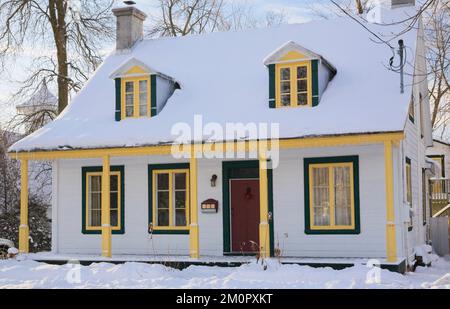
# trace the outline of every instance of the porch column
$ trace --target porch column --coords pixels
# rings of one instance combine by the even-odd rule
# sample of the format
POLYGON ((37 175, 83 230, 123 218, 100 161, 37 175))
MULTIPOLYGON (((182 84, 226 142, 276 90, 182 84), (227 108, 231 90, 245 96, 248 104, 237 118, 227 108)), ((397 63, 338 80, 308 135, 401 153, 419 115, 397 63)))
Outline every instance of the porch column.
POLYGON ((102 256, 107 257, 112 257, 111 246, 111 236, 110 213, 110 159, 108 154, 103 157, 102 180, 101 211, 101 221, 102 225, 101 230, 102 234, 102 256))
POLYGON ((189 239, 189 249, 191 258, 199 258, 199 236, 198 215, 197 182, 198 181, 197 172, 198 167, 197 164, 198 162, 196 157, 196 153, 192 150, 190 158, 190 173, 189 171, 190 179, 189 183, 190 189, 190 216, 189 239))
POLYGON ((394 262, 397 260, 396 251, 396 238, 395 223, 394 200, 394 195, 393 166, 392 141, 386 141, 384 144, 385 170, 386 196, 386 253, 388 262, 394 262))
POLYGON ((19 238, 19 253, 29 253, 29 236, 28 213, 28 159, 23 159, 19 162, 21 162, 21 183, 20 206, 20 215, 19 238))
POLYGON ((260 214, 259 235, 260 251, 261 257, 266 258, 270 256, 270 246, 268 214, 268 186, 267 165, 267 161, 265 155, 261 155, 259 159, 259 174, 260 208, 260 214))

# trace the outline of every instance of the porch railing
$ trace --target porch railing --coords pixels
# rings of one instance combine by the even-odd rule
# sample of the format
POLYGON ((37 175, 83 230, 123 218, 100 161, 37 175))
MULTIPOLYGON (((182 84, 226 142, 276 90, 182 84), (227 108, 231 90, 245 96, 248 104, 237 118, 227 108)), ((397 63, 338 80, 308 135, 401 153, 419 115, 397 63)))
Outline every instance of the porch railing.
MULTIPOLYGON (((450 203, 450 179, 446 178, 440 178, 438 179, 430 179, 430 193, 432 209, 432 216, 439 212, 450 203)), ((442 215, 449 215, 450 211, 446 211, 445 210, 446 214, 440 214, 442 215)))

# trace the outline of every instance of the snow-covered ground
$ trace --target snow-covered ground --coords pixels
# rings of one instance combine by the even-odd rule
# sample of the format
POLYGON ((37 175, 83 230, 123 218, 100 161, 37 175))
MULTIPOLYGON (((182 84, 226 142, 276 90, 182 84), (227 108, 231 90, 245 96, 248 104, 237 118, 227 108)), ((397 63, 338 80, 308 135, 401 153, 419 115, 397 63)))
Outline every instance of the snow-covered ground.
POLYGON ((404 275, 361 265, 356 266, 342 270, 334 270, 330 268, 314 268, 306 266, 290 265, 281 265, 276 261, 268 261, 266 271, 256 262, 233 268, 211 267, 205 266, 191 266, 184 270, 178 270, 159 265, 152 265, 141 263, 128 263, 117 265, 106 263, 96 263, 89 266, 71 265, 58 266, 27 260, 22 261, 10 260, 0 261, 0 288, 185 288, 282 288, 441 288, 450 289, 450 256, 433 261, 433 266, 428 268, 420 267, 415 272, 404 275))
POLYGON ((416 272, 403 275, 385 270, 359 265, 342 270, 334 270, 330 268, 314 268, 306 266, 290 265, 281 265, 275 260, 268 261, 266 271, 255 262, 235 268, 229 267, 191 266, 183 270, 178 270, 166 267, 162 265, 139 263, 128 263, 116 265, 109 263, 94 263, 89 266, 71 265, 51 265, 30 260, 19 261, 13 260, 6 260, 0 261, 0 288, 443 288, 450 289, 450 255, 433 261, 433 266, 428 268, 418 267, 416 272))

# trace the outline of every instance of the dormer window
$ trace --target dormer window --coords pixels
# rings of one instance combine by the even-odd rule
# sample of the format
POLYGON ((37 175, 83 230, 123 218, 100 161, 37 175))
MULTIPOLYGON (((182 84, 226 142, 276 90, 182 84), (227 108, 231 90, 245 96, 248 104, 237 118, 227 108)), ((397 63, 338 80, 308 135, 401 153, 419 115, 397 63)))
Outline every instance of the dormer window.
POLYGON ((115 93, 116 97, 115 106, 115 120, 118 121, 129 118, 147 118, 156 116, 164 107, 168 99, 179 86, 177 82, 168 76, 158 72, 152 69, 142 62, 132 57, 124 63, 114 72, 109 77, 115 81, 115 93))
POLYGON ((150 77, 137 77, 133 78, 126 78, 122 79, 122 87, 121 118, 136 117, 150 117, 151 106, 150 85, 150 77))
POLYGON ((336 73, 336 69, 324 59, 320 56, 302 47, 294 42, 290 41, 279 48, 264 60, 264 64, 268 67, 269 75, 269 108, 294 107, 312 107, 319 104, 319 98, 325 89, 328 82, 333 78, 336 73))
POLYGON ((310 60, 306 62, 299 62, 284 64, 276 64, 276 71, 277 88, 276 93, 276 107, 282 107, 289 106, 293 107, 298 106, 312 106, 311 85, 311 65, 310 60))

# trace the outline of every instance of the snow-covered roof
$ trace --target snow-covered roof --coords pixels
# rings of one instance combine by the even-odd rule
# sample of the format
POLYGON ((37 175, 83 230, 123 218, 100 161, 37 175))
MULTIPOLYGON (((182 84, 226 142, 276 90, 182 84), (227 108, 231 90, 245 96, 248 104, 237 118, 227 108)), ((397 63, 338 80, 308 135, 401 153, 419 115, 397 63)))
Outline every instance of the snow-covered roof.
POLYGON ((312 51, 307 49, 293 41, 288 41, 273 52, 269 56, 264 59, 263 63, 266 65, 272 64, 280 62, 279 59, 281 58, 289 52, 295 51, 303 55, 302 60, 313 59, 319 59, 335 74, 336 70, 332 64, 331 64, 325 59, 320 55, 317 54, 312 51))
POLYGON ((27 107, 56 107, 58 102, 57 98, 51 92, 48 88, 46 83, 43 83, 41 87, 31 98, 15 106, 19 109, 27 107))
MULTIPOLYGON (((239 32, 227 32, 183 37, 146 40, 139 43, 128 53, 114 53, 107 57, 95 74, 57 119, 15 144, 9 151, 51 150, 61 148, 94 148, 154 145, 173 142, 175 137, 170 132, 175 123, 188 123, 193 129, 194 115, 203 115, 203 124, 214 122, 225 126, 226 122, 257 123, 264 122, 280 124, 280 138, 292 138, 328 135, 403 131, 411 95, 412 76, 405 73, 405 94, 399 92, 399 74, 388 70, 386 66, 393 53, 386 45, 375 43, 369 33, 354 21, 348 18, 331 19, 299 24, 284 25, 266 29, 258 29, 239 32), (290 40, 324 58, 336 68, 337 74, 328 85, 317 107, 282 108, 269 109, 269 73, 263 61, 290 40), (138 59, 148 67, 172 77, 180 83, 181 89, 175 91, 162 111, 156 117, 115 120, 115 96, 114 81, 109 77, 131 58, 138 59)), ((408 64, 405 70, 411 74, 416 43, 417 31, 411 30, 401 36, 408 50, 408 64)), ((387 34, 398 33, 404 29, 403 25, 382 26, 371 24, 370 29, 387 34)), ((396 46, 397 38, 390 42, 396 46)))

